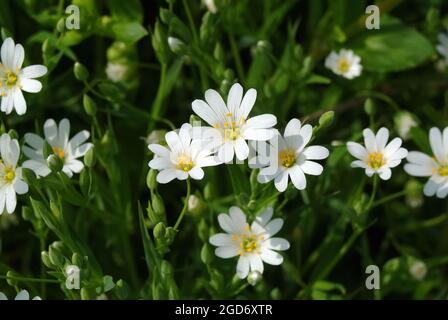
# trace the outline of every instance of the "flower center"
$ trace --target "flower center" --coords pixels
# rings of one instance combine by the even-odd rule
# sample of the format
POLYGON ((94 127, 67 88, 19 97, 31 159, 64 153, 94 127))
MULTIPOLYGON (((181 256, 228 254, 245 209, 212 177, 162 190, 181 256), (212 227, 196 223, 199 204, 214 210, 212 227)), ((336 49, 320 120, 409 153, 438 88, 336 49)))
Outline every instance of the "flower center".
MULTIPOLYGON (((224 129, 224 140, 227 141, 233 141, 237 139, 240 135, 240 128, 238 127, 233 127, 232 125, 232 127, 224 129)), ((226 128, 226 123, 228 127, 228 122, 227 122, 224 124, 226 128)))
POLYGON ((349 71, 350 65, 349 61, 347 59, 343 58, 338 61, 338 68, 341 73, 345 73, 349 71))
POLYGON ((295 164, 296 160, 295 152, 292 150, 284 150, 279 153, 279 161, 283 167, 289 168, 290 167, 295 164))
POLYGON ((52 148, 55 155, 56 154, 60 159, 64 159, 65 155, 65 153, 63 149, 58 147, 54 147, 52 148))
POLYGON ((14 72, 10 71, 8 71, 7 70, 5 79, 7 87, 12 87, 16 85, 18 77, 17 76, 14 72))
POLYGON ((385 164, 384 157, 383 159, 383 154, 379 152, 372 152, 371 154, 370 152, 368 164, 371 168, 376 169, 378 169, 385 164))
POLYGON ((448 176, 448 164, 443 165, 439 166, 438 170, 437 171, 439 175, 444 177, 447 176, 448 176))
POLYGON ((180 170, 182 170, 186 172, 190 171, 193 167, 193 162, 189 156, 185 155, 182 155, 178 157, 178 162, 176 168, 180 170))
POLYGON ((257 247, 257 239, 255 235, 251 233, 250 235, 243 234, 241 239, 240 246, 243 252, 247 253, 251 253, 256 251, 257 247))
POLYGON ((11 166, 5 166, 3 170, 3 179, 8 183, 12 183, 16 176, 14 168, 11 166))

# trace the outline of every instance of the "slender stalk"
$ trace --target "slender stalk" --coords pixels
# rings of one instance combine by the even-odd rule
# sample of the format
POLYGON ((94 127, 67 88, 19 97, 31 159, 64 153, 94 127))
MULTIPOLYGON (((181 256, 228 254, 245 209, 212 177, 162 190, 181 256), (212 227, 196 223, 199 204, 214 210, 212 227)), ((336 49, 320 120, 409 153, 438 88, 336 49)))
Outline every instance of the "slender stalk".
POLYGON ((229 34, 229 40, 233 57, 234 57, 236 68, 237 73, 240 80, 240 81, 244 83, 244 71, 242 62, 238 49, 236 42, 232 34, 229 34))
POLYGON ((366 209, 366 212, 368 212, 371 208, 373 204, 377 191, 379 182, 378 180, 379 178, 377 174, 375 174, 373 180, 373 188, 371 196, 366 209))
POLYGON ((177 230, 187 210, 188 206, 188 200, 190 196, 191 190, 190 178, 188 178, 187 181, 187 193, 184 202, 184 206, 174 226, 174 229, 177 230))
POLYGON ((60 284, 60 280, 46 279, 31 278, 25 277, 19 277, 13 276, 15 277, 8 276, 0 276, 0 279, 11 280, 22 281, 26 282, 49 283, 60 284))
POLYGON ((381 199, 376 201, 372 204, 371 208, 374 208, 381 205, 406 195, 407 194, 406 190, 402 190, 404 191, 401 191, 385 197, 381 199))
POLYGON ((153 119, 159 118, 163 104, 163 102, 165 95, 165 84, 167 69, 167 67, 164 63, 161 68, 160 78, 158 90, 156 96, 156 98, 152 106, 151 111, 151 115, 152 119, 151 119, 149 127, 149 131, 153 130, 155 125, 155 121, 153 119))

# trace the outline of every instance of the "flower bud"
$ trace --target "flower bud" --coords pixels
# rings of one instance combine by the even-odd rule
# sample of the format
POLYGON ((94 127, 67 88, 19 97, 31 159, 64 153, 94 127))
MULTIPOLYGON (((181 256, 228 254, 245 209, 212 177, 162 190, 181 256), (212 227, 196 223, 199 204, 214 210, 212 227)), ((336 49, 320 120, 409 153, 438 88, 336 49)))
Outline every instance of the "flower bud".
POLYGON ((364 111, 365 111, 367 115, 373 115, 375 110, 374 109, 374 104, 372 100, 373 99, 367 98, 364 104, 364 111))
POLYGON ((214 0, 203 0, 204 4, 209 12, 213 14, 216 14, 218 11, 214 0))
POLYGON ((216 195, 215 192, 215 188, 212 183, 208 182, 205 187, 204 190, 204 197, 206 201, 210 201, 214 199, 216 195))
POLYGON ((108 62, 105 71, 108 78, 110 80, 113 82, 120 82, 126 80, 129 71, 129 67, 127 64, 117 63, 108 62))
POLYGON ((405 140, 409 139, 412 127, 416 127, 418 124, 414 117, 410 112, 404 111, 399 111, 394 117, 394 121, 395 127, 400 137, 405 140))
POLYGON ((65 17, 61 17, 58 21, 56 25, 56 28, 59 33, 63 33, 65 30, 65 17))
POLYGON ((405 201, 408 206, 412 208, 416 208, 421 207, 424 201, 423 192, 423 186, 417 180, 413 179, 411 179, 406 183, 405 188, 406 194, 405 201))
POLYGON ((61 252, 54 246, 52 244, 49 248, 49 254, 50 262, 55 266, 60 266, 63 264, 64 258, 61 252))
POLYGON ((417 280, 420 281, 424 279, 427 273, 427 268, 426 264, 422 261, 416 260, 418 261, 414 261, 410 266, 409 271, 412 276, 417 280))
POLYGON ((207 265, 210 264, 213 260, 214 256, 212 251, 210 247, 207 243, 205 243, 202 248, 201 251, 201 259, 203 263, 207 265))
POLYGON ((75 62, 74 67, 74 74, 77 80, 82 81, 86 81, 89 75, 89 73, 87 69, 80 63, 79 62, 75 62))
POLYGON ((63 163, 61 158, 58 156, 54 154, 51 155, 47 157, 47 164, 51 171, 53 172, 57 172, 61 171, 63 167, 63 163))
POLYGON ((13 286, 17 286, 18 282, 18 281, 14 279, 18 275, 13 271, 9 271, 6 273, 7 281, 8 285, 13 286))
POLYGON ((258 271, 253 270, 253 271, 250 272, 247 278, 247 282, 251 285, 254 286, 262 280, 262 274, 258 271))
POLYGON ((160 223, 156 224, 153 230, 153 234, 155 239, 164 239, 166 231, 166 228, 164 223, 162 222, 158 222, 160 223))
POLYGON ((55 267, 51 261, 50 257, 48 253, 49 252, 43 251, 41 253, 41 259, 44 265, 49 268, 52 269, 55 267))
POLYGON ((97 110, 95 101, 92 99, 86 94, 84 94, 83 99, 83 106, 85 111, 87 115, 92 116, 92 117, 96 115, 96 112, 97 110))
POLYGON ((157 171, 153 169, 150 169, 147 175, 146 184, 147 182, 147 187, 152 191, 156 190, 157 186, 157 181, 156 179, 157 175, 157 171))
POLYGON ((168 261, 164 260, 163 260, 161 264, 161 271, 162 277, 170 279, 173 273, 173 270, 171 265, 168 261))
POLYGON ((153 207, 154 213, 158 216, 165 216, 165 206, 162 198, 159 194, 155 193, 153 193, 151 197, 152 209, 153 207))
POLYGON ((170 50, 174 53, 181 55, 184 53, 185 53, 186 49, 185 43, 179 39, 175 37, 168 37, 168 39, 167 39, 170 50))
POLYGON ((327 127, 331 125, 334 119, 334 111, 328 111, 326 112, 320 116, 319 120, 319 124, 321 128, 323 128, 327 127))
POLYGON ((84 162, 86 166, 90 168, 94 166, 96 162, 96 158, 95 154, 94 147, 91 147, 86 153, 84 156, 84 162))
POLYGON ((204 210, 205 208, 205 204, 199 196, 194 195, 190 195, 190 196, 188 199, 188 206, 187 204, 188 212, 191 213, 193 215, 197 215, 201 214, 204 210))
POLYGON ((145 138, 145 142, 149 145, 150 144, 157 144, 166 145, 165 136, 167 132, 166 130, 154 130, 145 138))

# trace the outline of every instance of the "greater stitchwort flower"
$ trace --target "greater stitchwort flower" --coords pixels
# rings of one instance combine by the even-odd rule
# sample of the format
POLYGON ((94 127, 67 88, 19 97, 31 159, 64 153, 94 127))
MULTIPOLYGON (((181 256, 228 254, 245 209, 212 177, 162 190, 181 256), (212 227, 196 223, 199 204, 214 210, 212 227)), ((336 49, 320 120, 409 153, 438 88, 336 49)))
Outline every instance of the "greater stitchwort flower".
POLYGON ((379 129, 376 135, 368 128, 363 131, 365 147, 358 143, 354 142, 347 142, 347 149, 351 155, 358 159, 352 162, 351 166, 355 168, 361 168, 365 169, 366 175, 370 177, 376 173, 384 180, 390 179, 392 173, 391 169, 399 165, 402 159, 406 157, 408 153, 406 149, 401 147, 403 141, 399 138, 395 138, 390 142, 388 144, 389 134, 389 130, 383 127, 379 129))
POLYGON ((23 95, 22 90, 26 92, 35 93, 41 91, 42 85, 39 81, 34 79, 42 76, 47 73, 47 68, 42 65, 34 65, 26 67, 22 69, 25 54, 23 46, 20 44, 15 45, 13 38, 6 38, 1 47, 0 80, 0 94, 2 98, 1 103, 1 111, 10 114, 14 108, 18 114, 21 115, 25 113, 27 108, 26 102, 23 95))
POLYGON ((20 148, 17 139, 11 139, 8 134, 2 134, 0 138, 0 152, 1 156, 0 163, 0 214, 2 214, 5 209, 10 214, 14 212, 17 202, 16 193, 20 195, 28 192, 28 186, 22 179, 22 168, 18 166, 18 162, 20 155, 20 148))
POLYGON ((214 147, 218 151, 217 156, 222 162, 227 163, 232 161, 236 153, 237 160, 244 160, 248 158, 249 152, 249 147, 246 140, 261 141, 266 141, 272 138, 276 130, 272 128, 277 122, 276 116, 269 114, 264 114, 249 118, 249 114, 254 106, 257 94, 256 89, 248 89, 243 98, 243 88, 237 83, 232 86, 228 95, 227 105, 219 94, 214 90, 210 89, 205 92, 205 101, 201 100, 197 100, 193 101, 192 106, 194 112, 214 129, 205 131, 204 134, 213 140, 214 147))
POLYGON ((288 185, 289 176, 293 184, 297 189, 302 190, 306 188, 306 179, 305 174, 314 175, 320 175, 323 170, 323 166, 312 160, 321 160, 327 158, 329 154, 328 149, 322 146, 306 146, 311 139, 313 130, 311 125, 307 124, 302 126, 300 120, 296 119, 291 119, 287 125, 283 137, 278 132, 270 141, 270 153, 268 157, 264 159, 262 154, 257 156, 261 159, 256 161, 261 164, 267 160, 268 166, 261 169, 257 179, 261 183, 266 183, 273 180, 276 188, 281 192, 285 191, 288 185))
POLYGON ((25 136, 25 143, 28 145, 23 147, 24 154, 31 160, 24 161, 23 166, 32 170, 39 176, 43 177, 48 175, 51 171, 44 156, 44 143, 47 142, 50 146, 54 155, 60 158, 63 164, 62 170, 68 177, 72 177, 73 173, 80 173, 84 167, 84 163, 78 159, 86 154, 87 151, 93 146, 92 143, 85 143, 91 134, 86 130, 81 131, 69 140, 70 130, 70 123, 68 119, 62 119, 58 126, 53 119, 48 119, 44 124, 44 139, 33 133, 27 133, 25 136))
POLYGON ((178 132, 174 131, 168 132, 165 137, 168 147, 163 146, 159 144, 151 144, 147 146, 155 155, 153 159, 149 162, 149 167, 158 170, 157 181, 160 183, 167 183, 176 178, 183 181, 189 177, 193 179, 200 180, 204 177, 203 167, 214 166, 221 163, 214 157, 209 149, 204 149, 202 139, 192 139, 195 129, 189 124, 184 124, 178 132))
POLYGON ((348 79, 352 79, 356 77, 360 76, 362 71, 361 58, 355 54, 352 50, 340 49, 339 53, 332 51, 326 59, 325 62, 325 67, 331 70, 336 74, 344 77, 348 79))
POLYGON ((408 162, 404 168, 407 173, 413 176, 422 177, 430 177, 430 178, 424 187, 424 194, 427 196, 432 196, 436 195, 439 198, 445 198, 448 194, 448 126, 443 131, 443 136, 439 128, 431 128, 429 134, 429 140, 433 155, 430 156, 418 151, 410 151, 407 157, 408 162))
MULTIPOLYGON (((23 290, 19 292, 14 299, 15 300, 30 300, 30 296, 27 290, 23 290)), ((2 292, 0 292, 0 300, 8 300, 7 296, 2 292)), ((32 300, 42 300, 39 296, 35 296, 32 300)))
POLYGON ((287 250, 290 246, 287 240, 273 236, 279 232, 283 225, 283 219, 279 218, 271 220, 273 213, 273 208, 267 208, 249 225, 246 220, 246 216, 240 208, 236 207, 231 207, 228 214, 221 213, 218 217, 218 221, 221 228, 227 233, 221 233, 213 235, 209 240, 211 244, 218 247, 214 252, 218 257, 225 258, 239 257, 237 265, 236 272, 239 278, 243 279, 247 277, 250 271, 256 271, 263 273, 264 269, 263 262, 273 265, 280 265, 283 261, 283 257, 275 251, 287 250))

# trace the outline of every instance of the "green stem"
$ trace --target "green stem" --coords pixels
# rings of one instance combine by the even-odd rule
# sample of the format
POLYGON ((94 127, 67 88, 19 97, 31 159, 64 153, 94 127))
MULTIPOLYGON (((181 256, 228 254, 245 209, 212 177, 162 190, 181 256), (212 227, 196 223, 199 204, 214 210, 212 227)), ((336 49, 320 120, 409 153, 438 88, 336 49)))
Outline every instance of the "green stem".
MULTIPOLYGON (((41 252, 45 251, 46 247, 46 245, 45 236, 42 234, 40 234, 40 248, 41 252)), ((41 285, 41 296, 44 300, 46 296, 46 286, 45 282, 42 282, 41 285)), ((45 276, 45 266, 42 260, 41 261, 41 271, 40 269, 41 278, 42 280, 45 276)))
POLYGON ((165 94, 165 81, 166 77, 167 67, 164 63, 161 68, 160 78, 158 90, 156 96, 156 98, 152 106, 151 111, 151 116, 152 118, 150 122, 149 128, 149 132, 153 130, 155 125, 155 121, 152 119, 155 119, 159 118, 161 111, 165 94))
POLYGON ((328 275, 334 268, 340 260, 348 251, 358 237, 363 231, 363 229, 358 229, 360 230, 354 231, 354 232, 347 241, 333 258, 326 266, 321 272, 316 279, 323 279, 328 276, 328 275))
POLYGON ((243 65, 241 59, 236 42, 232 34, 229 34, 229 40, 231 48, 232 54, 235 60, 236 70, 240 81, 244 83, 244 72, 243 65))
POLYGON ((191 190, 190 178, 188 178, 187 181, 187 192, 186 196, 184 200, 184 206, 174 226, 174 228, 177 232, 178 230, 178 228, 187 210, 188 206, 188 201, 190 196, 191 190))
POLYGON ((371 207, 372 208, 376 207, 388 202, 406 195, 408 191, 404 190, 402 191, 401 191, 385 197, 381 199, 374 202, 371 207))
POLYGON ((0 279, 11 280, 21 281, 28 282, 35 282, 40 283, 44 282, 45 283, 49 283, 60 284, 60 280, 44 279, 31 278, 23 277, 19 277, 13 276, 15 277, 7 276, 0 276, 0 279))
POLYGON ((372 206, 377 192, 378 186, 378 180, 379 178, 377 174, 375 174, 373 178, 373 188, 371 196, 367 206, 366 211, 367 213, 371 208, 372 206))

